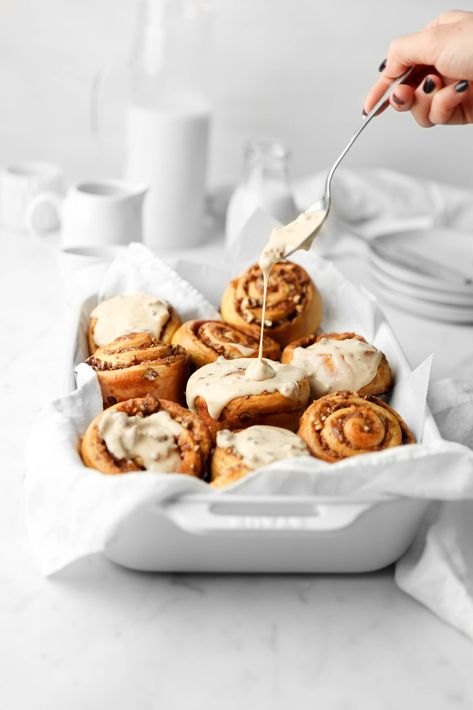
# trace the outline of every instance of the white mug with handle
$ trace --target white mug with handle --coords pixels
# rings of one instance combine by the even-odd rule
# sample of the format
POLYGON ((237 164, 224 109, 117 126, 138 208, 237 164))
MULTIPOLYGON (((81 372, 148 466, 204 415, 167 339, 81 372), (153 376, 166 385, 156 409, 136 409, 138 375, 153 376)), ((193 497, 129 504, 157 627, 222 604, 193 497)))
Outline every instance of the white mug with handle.
MULTIPOLYGON (((63 184, 63 176, 60 167, 52 163, 41 161, 21 161, 0 168, 0 222, 4 228, 18 232, 22 232, 27 228, 26 219, 29 204, 41 193, 50 192, 60 195, 63 184)), ((38 226, 44 234, 54 230, 58 227, 57 215, 50 210, 44 210, 41 216, 37 220, 38 226)))
POLYGON ((56 210, 61 227, 61 247, 93 247, 109 245, 124 245, 134 241, 142 241, 142 211, 143 201, 148 189, 145 185, 133 183, 128 181, 107 179, 109 180, 81 181, 71 186, 64 198, 53 192, 45 192, 36 196, 29 204, 26 217, 27 225, 31 232, 40 236, 44 233, 41 227, 43 210, 56 210))

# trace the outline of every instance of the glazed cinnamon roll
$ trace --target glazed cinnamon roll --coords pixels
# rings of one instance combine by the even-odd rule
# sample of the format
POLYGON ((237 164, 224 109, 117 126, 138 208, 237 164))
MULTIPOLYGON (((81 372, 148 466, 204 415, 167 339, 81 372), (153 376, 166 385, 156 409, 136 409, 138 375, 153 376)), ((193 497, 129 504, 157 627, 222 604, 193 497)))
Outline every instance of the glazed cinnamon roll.
POLYGON ((208 430, 198 417, 176 403, 148 396, 144 398, 134 398, 117 404, 101 413, 92 421, 82 439, 80 452, 85 465, 107 474, 120 474, 139 471, 168 472, 182 473, 198 477, 203 476, 211 447, 211 440, 208 430))
POLYGON ((90 354, 94 354, 97 347, 107 345, 120 336, 131 333, 142 332, 148 332, 155 338, 167 343, 171 342, 172 336, 179 326, 181 322, 174 308, 164 300, 146 293, 137 293, 133 294, 122 294, 106 300, 98 304, 91 313, 88 332, 88 342, 90 354))
POLYGON ((308 407, 302 416, 298 433, 304 440, 314 456, 328 462, 333 463, 354 455, 378 451, 397 446, 415 443, 415 438, 399 414, 380 399, 370 395, 362 396, 353 392, 344 391, 326 395, 315 401, 308 407))
POLYGON ((155 339, 148 333, 142 332, 121 336, 108 345, 98 348, 86 362, 96 371, 103 397, 104 408, 121 401, 150 394, 156 397, 177 402, 183 402, 186 383, 189 375, 190 363, 187 353, 181 346, 163 343, 155 339))
MULTIPOLYGON (((287 261, 274 263, 269 276, 265 321, 265 327, 269 336, 284 346, 296 339, 313 332, 318 328, 322 317, 322 301, 319 291, 304 269, 297 264, 287 261)), ((232 281, 224 293, 221 303, 222 318, 229 323, 243 329, 250 325, 261 325, 263 296, 263 276, 259 265, 253 265, 240 276, 232 281)))
MULTIPOLYGON (((258 326, 245 332, 235 327, 221 321, 205 320, 193 320, 185 323, 175 332, 172 342, 184 347, 195 366, 200 367, 215 361, 220 355, 226 359, 232 359, 244 357, 257 357, 258 353, 260 332, 258 326)), ((267 358, 277 360, 280 353, 280 347, 278 343, 267 336, 263 337, 263 356, 267 358)))
POLYGON ((309 380, 312 398, 316 398, 331 392, 345 390, 374 395, 385 393, 391 388, 393 379, 391 369, 384 354, 371 345, 361 336, 354 333, 324 333, 320 335, 308 335, 289 344, 283 351, 281 361, 285 363, 291 363, 304 370, 309 380))
POLYGON ((189 378, 186 391, 186 399, 190 410, 198 414, 207 425, 213 437, 221 429, 240 429, 257 424, 266 424, 296 430, 301 413, 309 398, 309 386, 306 376, 299 368, 273 361, 262 360, 268 371, 261 380, 249 378, 247 371, 251 364, 258 364, 257 360, 246 358, 228 360, 220 359, 199 369, 189 378))
POLYGON ((217 432, 216 445, 212 455, 211 464, 211 484, 215 487, 221 487, 229 484, 243 477, 249 472, 277 461, 311 454, 303 440, 297 435, 283 428, 263 425, 261 426, 252 426, 246 429, 238 431, 222 430, 217 432))

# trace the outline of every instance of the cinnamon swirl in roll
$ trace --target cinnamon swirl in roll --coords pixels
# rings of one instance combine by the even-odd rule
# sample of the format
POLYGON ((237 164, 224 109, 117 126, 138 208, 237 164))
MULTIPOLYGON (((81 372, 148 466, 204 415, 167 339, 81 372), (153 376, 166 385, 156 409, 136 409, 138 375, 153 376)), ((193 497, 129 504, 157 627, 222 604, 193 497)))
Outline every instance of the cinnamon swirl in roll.
POLYGON ((309 398, 309 386, 306 376, 299 368, 268 360, 262 360, 262 368, 258 360, 246 358, 230 360, 220 359, 199 369, 189 379, 186 391, 186 399, 190 410, 198 414, 207 425, 213 437, 219 429, 240 429, 257 424, 266 424, 296 430, 301 413, 309 398))
MULTIPOLYGON (((257 357, 258 353, 260 332, 258 328, 250 329, 246 332, 221 321, 207 320, 194 320, 184 323, 175 333, 171 341, 184 347, 195 366, 200 367, 215 361, 219 356, 229 359, 245 357, 257 357)), ((263 356, 267 358, 277 360, 280 353, 280 347, 278 343, 267 336, 263 337, 263 356)))
POLYGON ((229 484, 243 477, 249 472, 277 461, 311 454, 303 440, 297 435, 283 428, 263 425, 261 426, 252 426, 246 429, 238 431, 221 430, 217 432, 216 445, 212 455, 211 464, 211 484, 215 487, 221 487, 229 484))
POLYGON ((179 345, 167 344, 157 340, 148 333, 142 332, 122 336, 105 346, 98 348, 86 362, 96 371, 103 397, 104 407, 110 406, 118 402, 132 398, 143 397, 149 394, 155 397, 177 402, 183 402, 186 384, 190 369, 190 362, 186 351, 179 345))
MULTIPOLYGON (((269 276, 265 320, 264 324, 267 334, 283 346, 298 338, 313 332, 318 328, 322 317, 322 301, 319 291, 306 272, 300 265, 287 261, 281 261, 273 265, 269 276)), ((221 303, 222 318, 227 322, 242 329, 256 325, 261 326, 263 299, 263 274, 261 268, 255 264, 248 269, 240 276, 232 281, 224 293, 221 303)))
POLYGON ((325 461, 333 463, 354 455, 378 451, 397 446, 415 443, 415 438, 399 414, 380 399, 371 395, 361 396, 357 393, 345 391, 326 395, 315 401, 307 408, 301 419, 299 433, 314 456, 325 461))
POLYGON ((94 354, 97 347, 107 345, 120 336, 131 333, 142 332, 148 332, 155 338, 167 343, 171 342, 172 336, 182 322, 173 307, 164 300, 145 293, 136 293, 134 294, 123 294, 103 301, 97 305, 91 313, 88 332, 88 342, 90 354, 94 354))
POLYGON ((92 421, 82 439, 80 452, 85 465, 106 474, 120 474, 139 471, 170 472, 187 474, 198 477, 203 477, 211 447, 211 440, 208 430, 198 417, 176 403, 148 396, 144 398, 135 398, 117 404, 101 413, 92 421))
POLYGON ((391 388, 393 379, 391 369, 384 354, 371 345, 361 336, 354 333, 324 333, 320 335, 308 335, 289 344, 283 351, 281 360, 285 363, 291 363, 304 370, 309 380, 312 398, 316 398, 331 392, 343 390, 356 391, 362 394, 378 395, 386 392, 391 388))

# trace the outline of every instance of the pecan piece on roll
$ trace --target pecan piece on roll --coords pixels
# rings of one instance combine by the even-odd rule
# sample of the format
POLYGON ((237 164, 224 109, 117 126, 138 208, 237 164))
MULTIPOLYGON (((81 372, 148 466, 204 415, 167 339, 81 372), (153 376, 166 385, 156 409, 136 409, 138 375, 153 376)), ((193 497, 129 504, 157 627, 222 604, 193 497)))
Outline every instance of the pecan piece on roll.
MULTIPOLYGON (((301 266, 289 261, 281 261, 273 265, 269 278, 265 319, 265 327, 269 336, 284 346, 296 339, 313 332, 318 328, 322 318, 322 301, 319 291, 307 273, 301 266)), ((224 293, 221 303, 222 318, 227 322, 242 329, 261 324, 263 299, 263 273, 256 263, 250 267, 240 276, 232 280, 224 293)))

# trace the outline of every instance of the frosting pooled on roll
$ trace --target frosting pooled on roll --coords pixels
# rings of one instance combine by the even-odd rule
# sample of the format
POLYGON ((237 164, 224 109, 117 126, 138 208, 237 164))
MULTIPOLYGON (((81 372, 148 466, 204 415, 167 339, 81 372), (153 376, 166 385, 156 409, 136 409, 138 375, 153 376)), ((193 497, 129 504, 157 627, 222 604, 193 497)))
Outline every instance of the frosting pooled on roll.
POLYGON ((319 397, 328 393, 343 390, 357 391, 372 381, 376 374, 383 354, 370 344, 357 338, 339 339, 324 338, 306 347, 295 347, 291 363, 303 370, 308 377, 312 396, 319 397))
POLYGON ((297 399, 300 391, 299 386, 304 377, 304 372, 296 366, 282 364, 278 362, 269 360, 262 360, 271 370, 271 376, 266 379, 255 380, 247 376, 247 370, 255 360, 248 358, 239 358, 232 360, 219 359, 199 369, 188 380, 186 395, 187 403, 191 411, 195 411, 194 402, 197 397, 201 397, 206 403, 209 414, 213 419, 217 419, 227 404, 236 398, 279 391, 282 396, 291 399, 297 399))
POLYGON ((122 294, 106 300, 98 304, 92 312, 91 317, 96 319, 93 335, 94 340, 97 346, 102 346, 110 343, 119 336, 135 332, 148 332, 158 339, 170 317, 170 307, 166 301, 145 293, 138 293, 134 294, 122 294))
POLYGON ((165 472, 176 471, 182 461, 178 451, 177 438, 183 430, 183 426, 176 421, 163 409, 148 416, 128 416, 125 412, 112 411, 106 412, 100 420, 99 433, 108 451, 118 460, 138 460, 146 470, 165 472))
POLYGON ((278 427, 262 425, 256 425, 237 432, 226 430, 217 432, 217 446, 223 448, 231 448, 240 456, 245 464, 252 468, 256 468, 271 464, 272 462, 304 455, 311 455, 305 443, 299 436, 288 430, 278 427))

